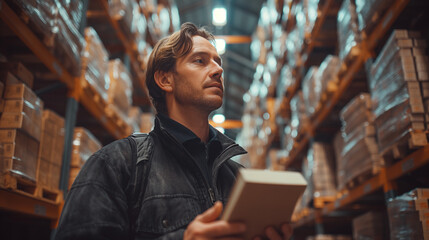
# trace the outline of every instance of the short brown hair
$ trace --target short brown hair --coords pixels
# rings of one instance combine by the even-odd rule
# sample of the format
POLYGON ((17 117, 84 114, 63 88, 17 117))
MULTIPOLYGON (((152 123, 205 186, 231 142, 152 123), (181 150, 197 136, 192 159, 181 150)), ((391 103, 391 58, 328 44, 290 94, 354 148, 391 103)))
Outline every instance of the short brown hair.
POLYGON ((146 83, 153 105, 158 113, 167 113, 165 98, 165 92, 156 84, 154 76, 157 71, 168 73, 167 72, 175 71, 175 67, 177 59, 187 55, 191 50, 193 46, 192 37, 196 36, 200 36, 210 41, 214 41, 214 36, 204 28, 198 28, 193 24, 188 22, 181 25, 181 29, 173 34, 158 41, 153 50, 149 58, 146 71, 146 83))

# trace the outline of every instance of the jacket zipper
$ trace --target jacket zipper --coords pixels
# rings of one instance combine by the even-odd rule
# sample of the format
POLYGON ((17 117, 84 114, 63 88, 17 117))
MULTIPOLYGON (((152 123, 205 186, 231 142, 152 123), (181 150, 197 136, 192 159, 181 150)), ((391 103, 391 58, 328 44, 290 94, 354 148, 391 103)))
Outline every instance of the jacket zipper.
MULTIPOLYGON (((202 170, 195 162, 194 159, 190 153, 185 149, 184 148, 184 152, 193 160, 192 162, 196 165, 200 172, 201 178, 202 178, 205 185, 208 190, 208 192, 213 206, 216 201, 216 196, 211 186, 207 181, 203 175, 202 170)), ((177 141, 171 134, 164 130, 162 131, 179 146, 181 146, 181 144, 177 142, 177 141)), ((224 149, 227 150, 228 148, 224 149)), ((222 153, 225 152, 224 150, 222 153)))

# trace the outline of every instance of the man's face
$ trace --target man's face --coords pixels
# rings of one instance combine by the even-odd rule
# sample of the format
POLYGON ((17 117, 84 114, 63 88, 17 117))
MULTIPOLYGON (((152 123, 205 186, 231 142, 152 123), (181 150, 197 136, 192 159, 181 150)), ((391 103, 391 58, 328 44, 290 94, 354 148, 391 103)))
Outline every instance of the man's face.
POLYGON ((174 97, 177 103, 183 106, 192 106, 202 110, 210 112, 218 108, 222 105, 223 91, 223 80, 222 76, 223 70, 221 66, 221 59, 218 54, 215 47, 205 38, 199 36, 195 36, 192 38, 193 42, 193 48, 187 55, 177 60, 176 65, 176 72, 174 75, 174 97))

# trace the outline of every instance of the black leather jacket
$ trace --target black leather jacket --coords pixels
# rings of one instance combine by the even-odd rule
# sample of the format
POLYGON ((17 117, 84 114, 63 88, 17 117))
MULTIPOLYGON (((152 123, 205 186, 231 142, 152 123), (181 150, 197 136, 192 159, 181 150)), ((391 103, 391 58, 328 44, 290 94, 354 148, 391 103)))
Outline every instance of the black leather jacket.
MULTIPOLYGON (((241 166, 229 158, 247 152, 224 134, 217 133, 222 146, 222 151, 214 161, 212 172, 213 183, 208 183, 198 165, 182 145, 178 143, 176 139, 163 128, 158 119, 155 120, 155 128, 149 135, 152 151, 150 157, 151 164, 144 196, 135 226, 135 239, 182 239, 184 231, 189 223, 198 215, 213 205, 213 201, 220 200, 225 204, 232 186, 235 180, 237 171, 241 166)), ((114 142, 104 147, 90 158, 84 166, 73 184, 67 197, 59 223, 56 239, 130 239, 130 220, 128 212, 127 195, 126 188, 130 177, 132 153, 129 141, 123 139, 114 142)), ((137 151, 137 156, 145 153, 137 151)))

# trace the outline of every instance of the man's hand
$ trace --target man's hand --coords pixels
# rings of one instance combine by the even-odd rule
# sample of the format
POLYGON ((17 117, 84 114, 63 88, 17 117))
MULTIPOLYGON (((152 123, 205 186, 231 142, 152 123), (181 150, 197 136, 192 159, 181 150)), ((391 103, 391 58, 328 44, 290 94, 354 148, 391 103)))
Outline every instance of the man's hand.
MULTIPOLYGON (((271 240, 287 240, 292 236, 293 230, 290 224, 286 223, 281 226, 281 233, 278 232, 275 228, 271 227, 266 228, 265 233, 266 238, 270 239, 271 240)), ((255 237, 254 240, 261 240, 261 237, 255 237)))
POLYGON ((203 213, 197 216, 188 226, 184 233, 184 240, 203 239, 242 239, 236 236, 244 233, 246 229, 245 225, 241 223, 228 223, 227 221, 217 220, 222 212, 223 206, 221 202, 216 202, 214 206, 207 210, 203 213))

